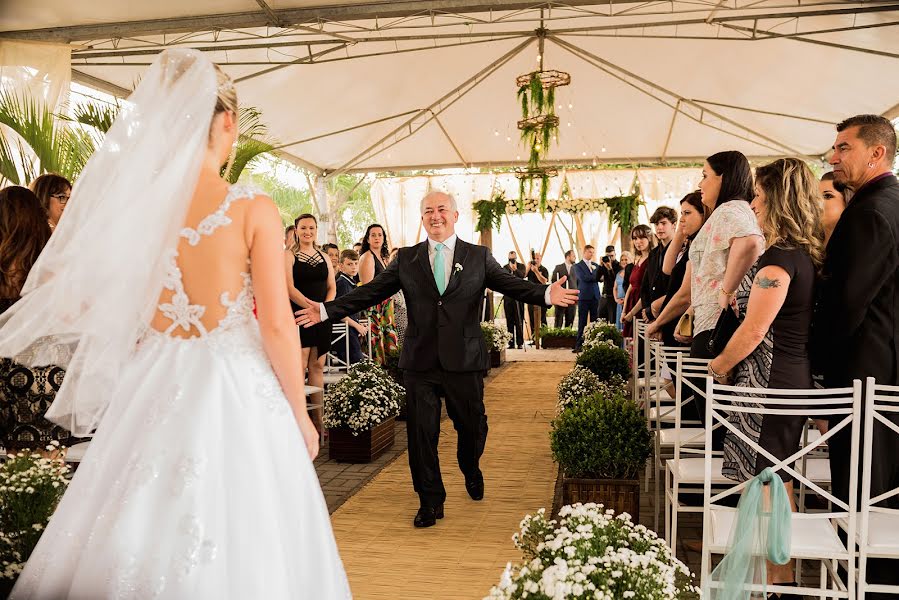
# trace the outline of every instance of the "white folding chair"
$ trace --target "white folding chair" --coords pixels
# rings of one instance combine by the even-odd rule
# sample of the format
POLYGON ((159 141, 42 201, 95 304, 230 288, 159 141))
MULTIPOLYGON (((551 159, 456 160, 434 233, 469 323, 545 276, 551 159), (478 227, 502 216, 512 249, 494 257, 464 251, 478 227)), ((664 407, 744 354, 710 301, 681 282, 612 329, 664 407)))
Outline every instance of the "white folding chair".
POLYGON ((337 372, 346 372, 349 367, 349 356, 350 334, 348 325, 343 322, 336 322, 332 324, 332 349, 327 353, 326 358, 325 373, 337 372), (344 355, 345 359, 342 359, 333 352, 333 348, 335 344, 341 344, 344 348, 344 355))
MULTIPOLYGON (((883 593, 899 597, 899 585, 869 584, 867 580, 868 558, 882 558, 899 560, 899 510, 876 505, 899 495, 899 486, 884 491, 873 497, 871 487, 872 452, 875 428, 884 435, 899 435, 899 386, 877 385, 872 377, 866 380, 865 424, 862 475, 861 505, 856 539, 859 553, 858 598, 864 600, 867 593, 883 593)), ((896 457, 877 456, 877 460, 896 460, 896 457)))
MULTIPOLYGON (((842 521, 851 540, 855 539, 857 520, 858 463, 857 458, 860 435, 861 383, 856 380, 852 387, 833 389, 776 389, 740 387, 720 385, 707 378, 707 423, 720 424, 772 463, 772 468, 782 479, 799 481, 833 504, 830 512, 793 513, 791 520, 791 541, 790 556, 795 559, 814 560, 820 562, 820 578, 817 586, 799 584, 796 588, 758 582, 747 585, 747 590, 815 596, 819 598, 854 598, 855 571, 853 567, 855 556, 854 545, 841 542, 837 529, 842 521), (737 413, 765 415, 793 415, 799 417, 832 416, 839 420, 828 432, 783 460, 778 460, 727 419, 737 413), (838 432, 848 428, 851 436, 849 502, 844 502, 825 490, 793 466, 795 462, 824 444, 838 432), (847 578, 844 582, 838 569, 840 562, 847 567, 847 578)), ((703 547, 700 573, 703 589, 720 589, 720 582, 711 579, 711 556, 727 554, 731 530, 736 520, 736 509, 719 504, 724 498, 741 492, 750 482, 734 484, 713 495, 714 456, 711 450, 712 428, 707 426, 703 489, 703 547)))

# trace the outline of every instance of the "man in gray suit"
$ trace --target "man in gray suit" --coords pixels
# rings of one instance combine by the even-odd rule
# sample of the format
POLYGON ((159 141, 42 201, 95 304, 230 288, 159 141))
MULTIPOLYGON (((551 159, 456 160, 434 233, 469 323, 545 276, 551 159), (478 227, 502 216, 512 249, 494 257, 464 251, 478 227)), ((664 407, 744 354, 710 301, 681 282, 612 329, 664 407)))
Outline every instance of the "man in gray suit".
MULTIPOLYGON (((565 289, 577 289, 578 285, 576 275, 572 267, 573 267, 576 258, 573 250, 568 250, 564 256, 564 263, 557 265, 552 272, 551 281, 555 282, 559 280, 563 277, 567 278, 564 284, 565 289)), ((555 307, 554 325, 556 328, 567 327, 573 327, 577 308, 575 304, 565 308, 555 307)))

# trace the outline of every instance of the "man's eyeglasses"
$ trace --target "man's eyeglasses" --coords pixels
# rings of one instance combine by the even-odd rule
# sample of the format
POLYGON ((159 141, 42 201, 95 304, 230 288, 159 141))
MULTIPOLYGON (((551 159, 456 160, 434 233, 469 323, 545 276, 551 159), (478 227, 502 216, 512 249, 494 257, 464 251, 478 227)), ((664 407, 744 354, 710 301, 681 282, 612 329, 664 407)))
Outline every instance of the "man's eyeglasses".
POLYGON ((50 197, 58 201, 61 205, 65 206, 70 198, 70 194, 58 193, 60 194, 52 194, 50 197))

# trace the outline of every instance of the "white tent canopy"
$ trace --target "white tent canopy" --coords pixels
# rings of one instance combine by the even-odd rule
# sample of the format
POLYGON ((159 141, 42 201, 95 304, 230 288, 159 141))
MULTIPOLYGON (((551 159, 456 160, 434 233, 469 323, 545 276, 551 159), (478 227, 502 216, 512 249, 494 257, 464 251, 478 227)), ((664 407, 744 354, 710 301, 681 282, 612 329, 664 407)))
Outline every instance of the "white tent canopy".
POLYGON ((835 123, 854 113, 899 114, 899 1, 838 2, 819 0, 736 0, 560 2, 506 1, 490 2, 440 1, 208 0, 123 3, 115 1, 6 0, 0 8, 0 39, 71 43, 73 80, 125 95, 157 53, 170 46, 200 47, 236 78, 241 102, 260 109, 284 156, 320 174, 366 171, 398 171, 454 166, 502 166, 527 162, 515 125, 520 115, 514 78, 537 68, 538 27, 545 27, 545 65, 571 73, 571 85, 558 90, 560 133, 548 159, 556 163, 695 161, 722 149, 736 149, 754 157, 795 155, 820 158, 832 145, 835 123))

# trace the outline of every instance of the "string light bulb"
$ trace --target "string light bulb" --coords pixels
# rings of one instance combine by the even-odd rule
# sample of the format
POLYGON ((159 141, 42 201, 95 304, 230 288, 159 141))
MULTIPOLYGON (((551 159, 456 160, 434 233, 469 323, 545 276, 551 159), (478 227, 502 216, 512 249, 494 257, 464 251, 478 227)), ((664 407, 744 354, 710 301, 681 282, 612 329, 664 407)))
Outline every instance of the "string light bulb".
POLYGON ((606 147, 603 146, 601 149, 602 152, 606 152, 606 147))

